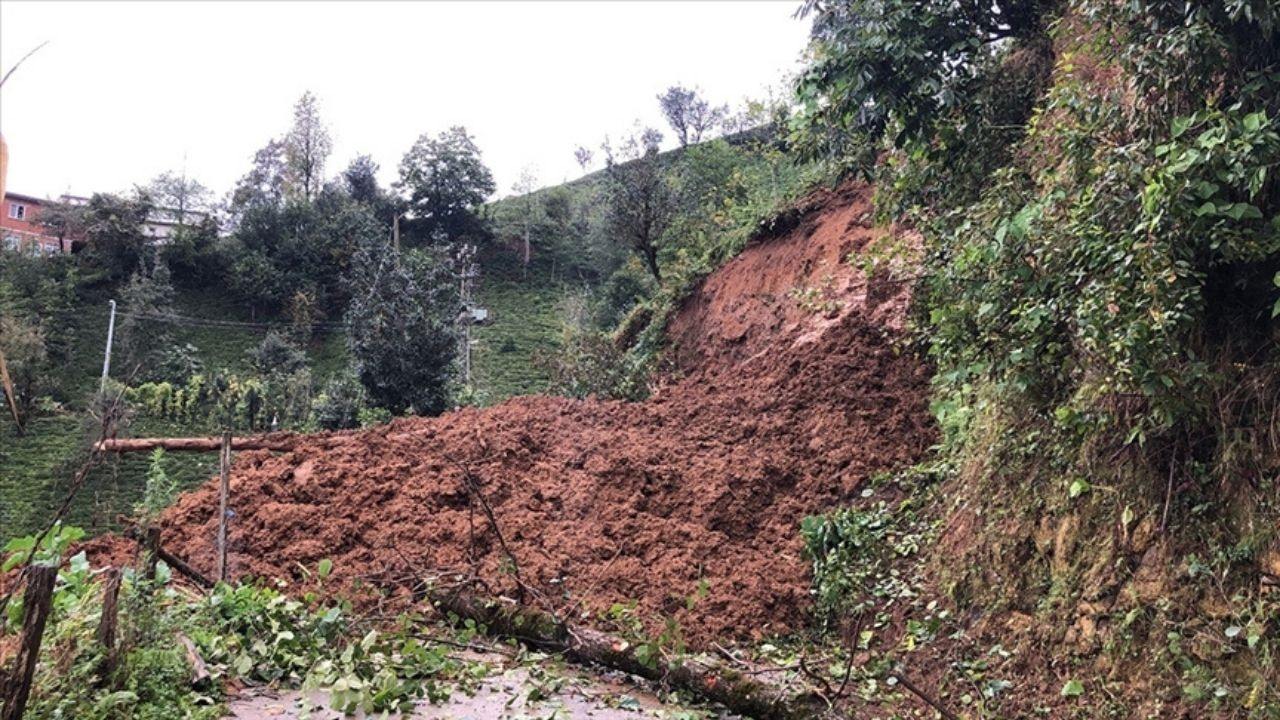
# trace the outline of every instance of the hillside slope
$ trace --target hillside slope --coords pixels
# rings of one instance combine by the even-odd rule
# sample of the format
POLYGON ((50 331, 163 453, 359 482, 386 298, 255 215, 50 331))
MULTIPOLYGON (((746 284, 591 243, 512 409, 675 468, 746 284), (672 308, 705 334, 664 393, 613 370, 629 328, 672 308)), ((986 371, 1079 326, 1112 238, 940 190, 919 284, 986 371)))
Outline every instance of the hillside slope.
MULTIPOLYGON (((641 404, 523 396, 493 408, 464 410, 433 419, 405 419, 364 431, 320 435, 290 454, 242 454, 233 471, 232 571, 298 581, 300 569, 331 557, 338 579, 417 577, 445 572, 476 573, 496 589, 513 591, 500 544, 468 502, 467 473, 491 506, 526 582, 554 597, 581 599, 589 610, 604 612, 614 603, 637 601, 640 614, 655 625, 662 616, 675 617, 690 640, 745 639, 800 629, 807 619, 809 577, 797 527, 801 517, 834 508, 859 493, 874 474, 918 460, 935 438, 926 398, 928 372, 898 347, 897 322, 905 308, 904 290, 868 305, 866 282, 840 258, 881 232, 868 225, 868 189, 855 187, 813 200, 798 227, 782 236, 759 242, 712 276, 672 325, 687 346, 698 345, 701 360, 641 404), (756 293, 734 303, 734 313, 753 325, 795 299, 782 290, 805 287, 819 273, 832 278, 825 308, 783 312, 793 321, 753 333, 748 354, 718 329, 729 320, 715 304, 760 279, 762 257, 777 295, 756 293)), ((202 569, 212 570, 216 491, 212 483, 182 497, 164 517, 164 544, 202 569)))

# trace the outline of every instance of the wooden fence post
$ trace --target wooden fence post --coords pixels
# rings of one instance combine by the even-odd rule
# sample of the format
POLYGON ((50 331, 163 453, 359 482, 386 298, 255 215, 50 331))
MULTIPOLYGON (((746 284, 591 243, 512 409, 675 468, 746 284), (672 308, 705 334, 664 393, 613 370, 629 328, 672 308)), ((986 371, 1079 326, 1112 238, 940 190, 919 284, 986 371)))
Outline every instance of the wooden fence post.
POLYGON ((25 614, 20 642, 12 676, 6 687, 3 710, 0 714, 0 720, 21 720, 25 711, 33 680, 43 634, 51 608, 52 594, 58 571, 58 567, 36 564, 29 567, 23 608, 25 614))
POLYGON ((149 581, 155 581, 157 565, 159 559, 160 547, 160 528, 156 527, 148 527, 144 536, 145 566, 144 576, 149 581))
POLYGON ((103 649, 104 654, 101 670, 100 681, 104 686, 116 668, 118 658, 116 644, 118 620, 118 598, 122 574, 120 568, 113 567, 107 570, 103 594, 102 614, 97 630, 97 642, 103 649))
POLYGON ((227 542, 228 509, 229 499, 229 480, 231 457, 231 432, 228 430, 223 433, 220 455, 220 487, 217 544, 217 569, 216 580, 224 582, 228 579, 227 557, 228 553, 227 542))

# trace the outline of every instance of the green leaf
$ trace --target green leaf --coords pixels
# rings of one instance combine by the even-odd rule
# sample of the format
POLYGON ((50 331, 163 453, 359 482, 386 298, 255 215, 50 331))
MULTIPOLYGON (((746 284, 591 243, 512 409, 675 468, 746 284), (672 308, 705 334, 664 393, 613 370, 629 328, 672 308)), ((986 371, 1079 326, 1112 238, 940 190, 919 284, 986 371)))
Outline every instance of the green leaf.
MULTIPOLYGON (((4 547, 4 551, 8 552, 19 551, 28 551, 35 546, 35 537, 31 535, 11 539, 4 547)), ((1278 275, 1278 284, 1280 284, 1280 275, 1278 275)))
MULTIPOLYGON (((25 561, 27 554, 20 552, 15 552, 9 556, 0 568, 0 573, 6 573, 13 569, 25 561)), ((1278 307, 1280 307, 1280 303, 1278 303, 1278 307)))
POLYGON ((1265 113, 1261 111, 1247 114, 1243 119, 1243 124, 1245 129, 1250 132, 1255 132, 1259 130, 1265 121, 1265 113))
POLYGON ((1263 215, 1258 208, 1248 203, 1234 203, 1227 207, 1222 213, 1238 221, 1244 219, 1262 219, 1263 215))
POLYGON ((1071 678, 1063 687, 1061 691, 1061 696, 1066 697, 1078 697, 1084 694, 1084 686, 1077 680, 1071 678))
POLYGON ((1073 481, 1069 487, 1069 497, 1073 499, 1087 492, 1091 489, 1089 483, 1083 480, 1078 479, 1073 481))
POLYGON ((1171 137, 1175 139, 1184 134, 1191 126, 1194 120, 1194 116, 1186 116, 1174 118, 1171 124, 1171 137))
POLYGON ((333 568, 333 564, 332 560, 328 558, 325 558, 319 561, 317 571, 320 578, 325 580, 331 573, 333 568))

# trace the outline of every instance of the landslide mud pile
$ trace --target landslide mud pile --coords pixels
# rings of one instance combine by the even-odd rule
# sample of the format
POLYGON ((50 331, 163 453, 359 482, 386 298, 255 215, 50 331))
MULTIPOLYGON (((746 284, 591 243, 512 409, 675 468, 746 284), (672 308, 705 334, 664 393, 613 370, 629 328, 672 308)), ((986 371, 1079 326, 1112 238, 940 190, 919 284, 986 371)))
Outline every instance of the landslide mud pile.
MULTIPOLYGON (((643 617, 674 616, 693 644, 716 637, 745 639, 797 629, 805 622, 810 577, 797 529, 801 517, 833 508, 857 493, 872 474, 919 459, 934 437, 926 405, 927 371, 896 343, 906 298, 894 287, 868 301, 865 282, 842 259, 884 231, 871 226, 866 189, 850 187, 813 198, 795 227, 780 237, 758 242, 711 276, 669 326, 678 371, 641 404, 524 396, 489 409, 468 409, 431 419, 404 419, 370 430, 322 435, 286 454, 244 453, 237 458, 232 475, 231 571, 294 581, 324 558, 332 559, 337 580, 372 579, 451 571, 480 574, 495 591, 514 592, 501 547, 479 506, 469 502, 466 472, 492 509, 525 581, 562 609, 579 601, 591 614, 634 599, 643 617)), ((163 544, 204 571, 214 569, 216 482, 182 496, 163 519, 163 544)))

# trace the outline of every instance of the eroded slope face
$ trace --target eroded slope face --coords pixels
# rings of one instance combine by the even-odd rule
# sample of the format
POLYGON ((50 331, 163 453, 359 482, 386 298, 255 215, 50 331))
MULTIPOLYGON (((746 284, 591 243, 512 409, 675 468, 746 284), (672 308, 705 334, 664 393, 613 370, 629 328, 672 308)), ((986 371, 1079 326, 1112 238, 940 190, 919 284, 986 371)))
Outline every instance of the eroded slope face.
POLYGON ((776 344, 789 338, 798 343, 810 342, 851 313, 859 314, 863 323, 895 331, 903 328, 907 294, 882 282, 869 285, 864 273, 854 269, 849 259, 889 232, 874 224, 869 188, 857 183, 848 183, 836 190, 816 193, 802 204, 795 228, 781 238, 756 244, 707 277, 668 325, 668 360, 679 369, 705 368, 714 364, 735 364, 755 354, 776 351, 776 344))
MULTIPOLYGON (((928 372, 897 345, 905 299, 895 287, 869 301, 862 275, 841 260, 881 231, 869 226, 868 190, 854 185, 816 198, 795 231, 751 247, 711 276, 670 326, 683 372, 643 403, 583 401, 539 396, 517 398, 495 408, 462 410, 441 417, 404 419, 370 430, 322 435, 286 454, 246 453, 237 459, 232 478, 231 572, 295 580, 324 557, 333 559, 336 579, 394 584, 406 596, 413 579, 451 571, 479 575, 493 592, 515 592, 497 537, 467 493, 465 473, 469 473, 494 514, 524 578, 549 607, 597 612, 634 599, 645 618, 674 617, 694 644, 716 637, 745 639, 797 629, 805 620, 810 578, 797 531, 800 518, 841 504, 873 473, 919 459, 934 438, 926 400, 928 372), (805 305, 805 288, 824 286, 821 306, 805 305)), ((214 567, 216 484, 186 494, 164 517, 164 544, 205 571, 214 567)))

